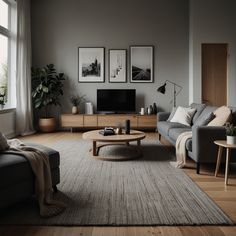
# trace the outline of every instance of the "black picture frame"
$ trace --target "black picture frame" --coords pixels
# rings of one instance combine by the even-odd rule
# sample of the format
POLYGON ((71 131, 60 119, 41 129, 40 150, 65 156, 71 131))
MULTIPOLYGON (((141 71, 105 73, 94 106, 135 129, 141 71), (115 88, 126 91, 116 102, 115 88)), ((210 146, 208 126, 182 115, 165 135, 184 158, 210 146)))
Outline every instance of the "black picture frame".
POLYGON ((152 45, 133 45, 131 46, 130 47, 130 83, 153 83, 154 81, 154 46, 152 45))
POLYGON ((109 49, 108 56, 109 60, 108 61, 108 77, 109 83, 126 83, 127 81, 127 49, 109 49))
POLYGON ((81 83, 104 83, 105 81, 105 47, 78 47, 78 82, 81 83))

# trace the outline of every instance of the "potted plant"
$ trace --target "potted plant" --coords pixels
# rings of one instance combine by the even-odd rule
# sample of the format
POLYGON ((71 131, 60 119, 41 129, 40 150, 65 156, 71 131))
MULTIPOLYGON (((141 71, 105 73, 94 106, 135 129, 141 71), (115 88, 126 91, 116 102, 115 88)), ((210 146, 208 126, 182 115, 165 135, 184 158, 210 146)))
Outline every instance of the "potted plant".
POLYGON ((227 143, 228 144, 236 144, 236 126, 232 125, 234 124, 227 123, 226 126, 227 143))
POLYGON ((3 109, 7 101, 6 98, 6 88, 7 87, 4 86, 0 87, 0 109, 3 109))
POLYGON ((76 114, 79 113, 79 109, 78 107, 80 104, 84 99, 85 95, 81 96, 81 97, 78 95, 73 95, 70 97, 70 101, 73 107, 72 108, 72 114, 76 114))
POLYGON ((49 64, 42 68, 32 68, 32 93, 34 108, 37 109, 44 109, 44 117, 39 119, 39 127, 42 132, 51 132, 55 130, 56 126, 56 121, 55 117, 49 117, 48 110, 49 106, 53 105, 56 106, 61 106, 59 98, 63 95, 63 82, 65 79, 64 73, 57 73, 55 68, 53 64, 49 64))

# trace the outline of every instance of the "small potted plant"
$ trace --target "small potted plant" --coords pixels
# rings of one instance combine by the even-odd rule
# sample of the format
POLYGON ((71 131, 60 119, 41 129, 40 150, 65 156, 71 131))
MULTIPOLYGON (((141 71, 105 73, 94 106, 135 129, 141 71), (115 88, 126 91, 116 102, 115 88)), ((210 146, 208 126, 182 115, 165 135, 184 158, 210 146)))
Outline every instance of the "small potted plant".
POLYGON ((226 126, 227 143, 228 144, 232 144, 230 145, 235 144, 236 144, 236 126, 232 125, 234 124, 227 123, 226 126))
POLYGON ((57 73, 55 68, 53 64, 49 64, 42 68, 32 68, 32 93, 34 108, 37 109, 44 109, 44 117, 39 118, 39 127, 42 132, 53 132, 56 127, 56 121, 55 117, 49 117, 49 113, 48 110, 51 105, 57 106, 61 106, 60 102, 60 98, 63 94, 63 82, 65 79, 65 75, 62 73, 57 73))
POLYGON ((84 101, 84 99, 85 95, 81 96, 77 95, 73 95, 70 97, 70 101, 72 105, 72 114, 76 114, 79 113, 79 106, 82 101, 84 101))

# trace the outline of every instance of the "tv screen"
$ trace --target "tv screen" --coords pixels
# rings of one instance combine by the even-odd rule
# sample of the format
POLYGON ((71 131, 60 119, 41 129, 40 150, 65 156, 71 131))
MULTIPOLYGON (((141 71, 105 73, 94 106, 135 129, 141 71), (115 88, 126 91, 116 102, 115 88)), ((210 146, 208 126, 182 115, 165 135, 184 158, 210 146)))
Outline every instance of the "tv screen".
POLYGON ((136 90, 134 89, 98 89, 97 92, 97 111, 103 113, 122 113, 135 112, 136 105, 136 90))

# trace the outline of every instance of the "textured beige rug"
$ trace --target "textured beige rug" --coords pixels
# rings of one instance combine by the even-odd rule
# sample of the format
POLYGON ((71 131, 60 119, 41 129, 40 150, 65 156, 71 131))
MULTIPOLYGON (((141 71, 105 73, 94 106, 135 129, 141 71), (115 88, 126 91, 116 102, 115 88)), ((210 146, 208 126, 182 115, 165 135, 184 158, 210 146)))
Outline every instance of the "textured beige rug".
MULTIPOLYGON (((232 224, 232 222, 212 200, 202 191, 195 184, 182 170, 173 168, 168 162, 172 159, 170 153, 161 145, 156 141, 143 141, 143 157, 137 160, 118 162, 113 162, 97 160, 91 157, 88 151, 91 147, 91 143, 86 141, 81 140, 75 141, 65 140, 58 143, 53 147, 61 153, 61 182, 58 187, 60 191, 57 195, 57 199, 63 199, 68 205, 66 211, 60 215, 49 219, 43 219, 39 217, 37 206, 34 200, 25 202, 1 212, 0 219, 0 224, 47 225, 156 225, 203 225, 232 224)), ((110 147, 100 150, 105 154, 119 155, 124 149, 118 146, 114 147, 110 147)))

